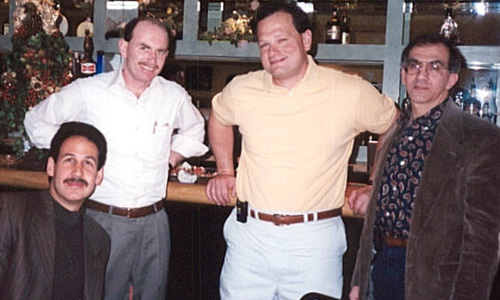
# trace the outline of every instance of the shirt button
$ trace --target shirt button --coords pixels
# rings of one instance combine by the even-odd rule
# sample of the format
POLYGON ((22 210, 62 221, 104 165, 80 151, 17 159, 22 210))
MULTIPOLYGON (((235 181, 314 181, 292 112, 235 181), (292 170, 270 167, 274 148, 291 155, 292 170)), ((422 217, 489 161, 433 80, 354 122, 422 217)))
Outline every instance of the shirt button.
POLYGON ((390 212, 389 211, 385 211, 384 213, 385 217, 389 217, 390 216, 390 212))
POLYGON ((393 191, 397 191, 397 186, 393 186, 392 189, 393 191))
POLYGON ((399 164, 401 165, 399 166, 403 166, 407 164, 406 163, 404 160, 401 160, 399 164))
POLYGON ((423 129, 427 131, 428 129, 429 131, 429 127, 428 126, 424 126, 423 129))
POLYGON ((414 137, 413 136, 409 136, 408 139, 409 141, 413 141, 414 137))

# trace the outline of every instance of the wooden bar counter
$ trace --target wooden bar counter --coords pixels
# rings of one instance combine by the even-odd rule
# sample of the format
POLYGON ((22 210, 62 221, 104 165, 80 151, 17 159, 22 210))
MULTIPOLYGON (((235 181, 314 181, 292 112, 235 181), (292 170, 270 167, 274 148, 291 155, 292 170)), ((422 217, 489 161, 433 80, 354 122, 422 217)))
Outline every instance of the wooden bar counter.
MULTIPOLYGON (((48 188, 48 182, 46 172, 19 170, 12 168, 0 168, 0 185, 15 187, 19 188, 40 189, 48 188)), ((205 194, 205 188, 206 184, 202 183, 189 184, 185 184, 175 181, 169 181, 167 189, 167 200, 191 203, 208 204, 212 204, 205 194)), ((351 191, 357 188, 364 186, 363 184, 349 183, 346 190, 346 200, 351 191)), ((346 201, 342 209, 343 216, 350 217, 354 216, 346 201)), ((233 205, 236 203, 234 198, 232 204, 233 205)))

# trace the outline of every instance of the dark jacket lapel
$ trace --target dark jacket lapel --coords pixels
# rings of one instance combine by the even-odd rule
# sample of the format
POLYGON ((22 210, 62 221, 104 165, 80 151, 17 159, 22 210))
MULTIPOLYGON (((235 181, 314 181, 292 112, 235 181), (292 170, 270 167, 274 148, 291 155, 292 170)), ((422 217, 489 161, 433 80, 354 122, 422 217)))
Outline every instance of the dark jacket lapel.
POLYGON ((421 181, 413 212, 412 221, 412 228, 411 235, 419 236, 419 231, 424 229, 425 224, 427 221, 435 204, 439 201, 450 177, 450 173, 458 162, 463 158, 463 147, 460 146, 464 136, 463 124, 463 120, 460 114, 460 110, 452 101, 448 101, 443 116, 441 120, 430 152, 425 164, 421 181), (433 199, 433 201, 424 201, 421 199, 433 199), (418 220, 418 224, 414 223, 418 220))
POLYGON ((40 193, 39 205, 34 213, 34 216, 30 225, 30 232, 32 232, 33 242, 33 246, 39 256, 40 265, 47 279, 48 284, 52 285, 53 281, 55 254, 55 233, 54 212, 53 201, 48 191, 44 191, 40 193))

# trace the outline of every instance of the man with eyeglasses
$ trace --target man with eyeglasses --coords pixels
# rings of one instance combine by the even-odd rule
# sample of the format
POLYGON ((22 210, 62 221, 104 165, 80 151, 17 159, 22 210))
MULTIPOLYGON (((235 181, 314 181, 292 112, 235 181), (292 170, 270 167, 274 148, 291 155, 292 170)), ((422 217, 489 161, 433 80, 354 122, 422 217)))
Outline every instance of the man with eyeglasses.
POLYGON ((440 35, 424 35, 418 37, 405 48, 402 54, 401 75, 410 99, 410 108, 386 134, 386 142, 379 153, 371 197, 366 210, 365 221, 349 299, 367 299, 372 282, 373 299, 402 299, 488 299, 498 264, 500 219, 500 129, 494 125, 462 111, 449 97, 449 93, 458 81, 460 66, 466 62, 459 50, 440 35))

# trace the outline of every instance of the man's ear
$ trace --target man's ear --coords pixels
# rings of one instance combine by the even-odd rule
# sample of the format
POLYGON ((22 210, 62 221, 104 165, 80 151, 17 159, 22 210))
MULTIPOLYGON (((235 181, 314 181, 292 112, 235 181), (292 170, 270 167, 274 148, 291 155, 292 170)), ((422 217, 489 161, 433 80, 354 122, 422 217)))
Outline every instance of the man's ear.
POLYGON ((49 156, 46 169, 46 172, 49 177, 53 177, 54 176, 55 162, 53 158, 49 156))
POLYGON ((450 73, 446 87, 449 91, 457 82, 459 77, 457 73, 450 73))
POLYGON ((100 170, 98 170, 95 180, 95 184, 97 185, 100 185, 102 183, 103 179, 104 168, 102 166, 100 170))
POLYGON ((301 34, 302 38, 302 40, 304 47, 306 51, 310 51, 312 44, 312 34, 311 30, 307 30, 301 34))
POLYGON ((406 85, 406 73, 404 69, 402 67, 401 70, 401 82, 405 87, 406 85))
POLYGON ((124 58, 126 58, 127 54, 128 42, 126 41, 122 38, 120 38, 118 44, 119 51, 121 56, 124 58))

